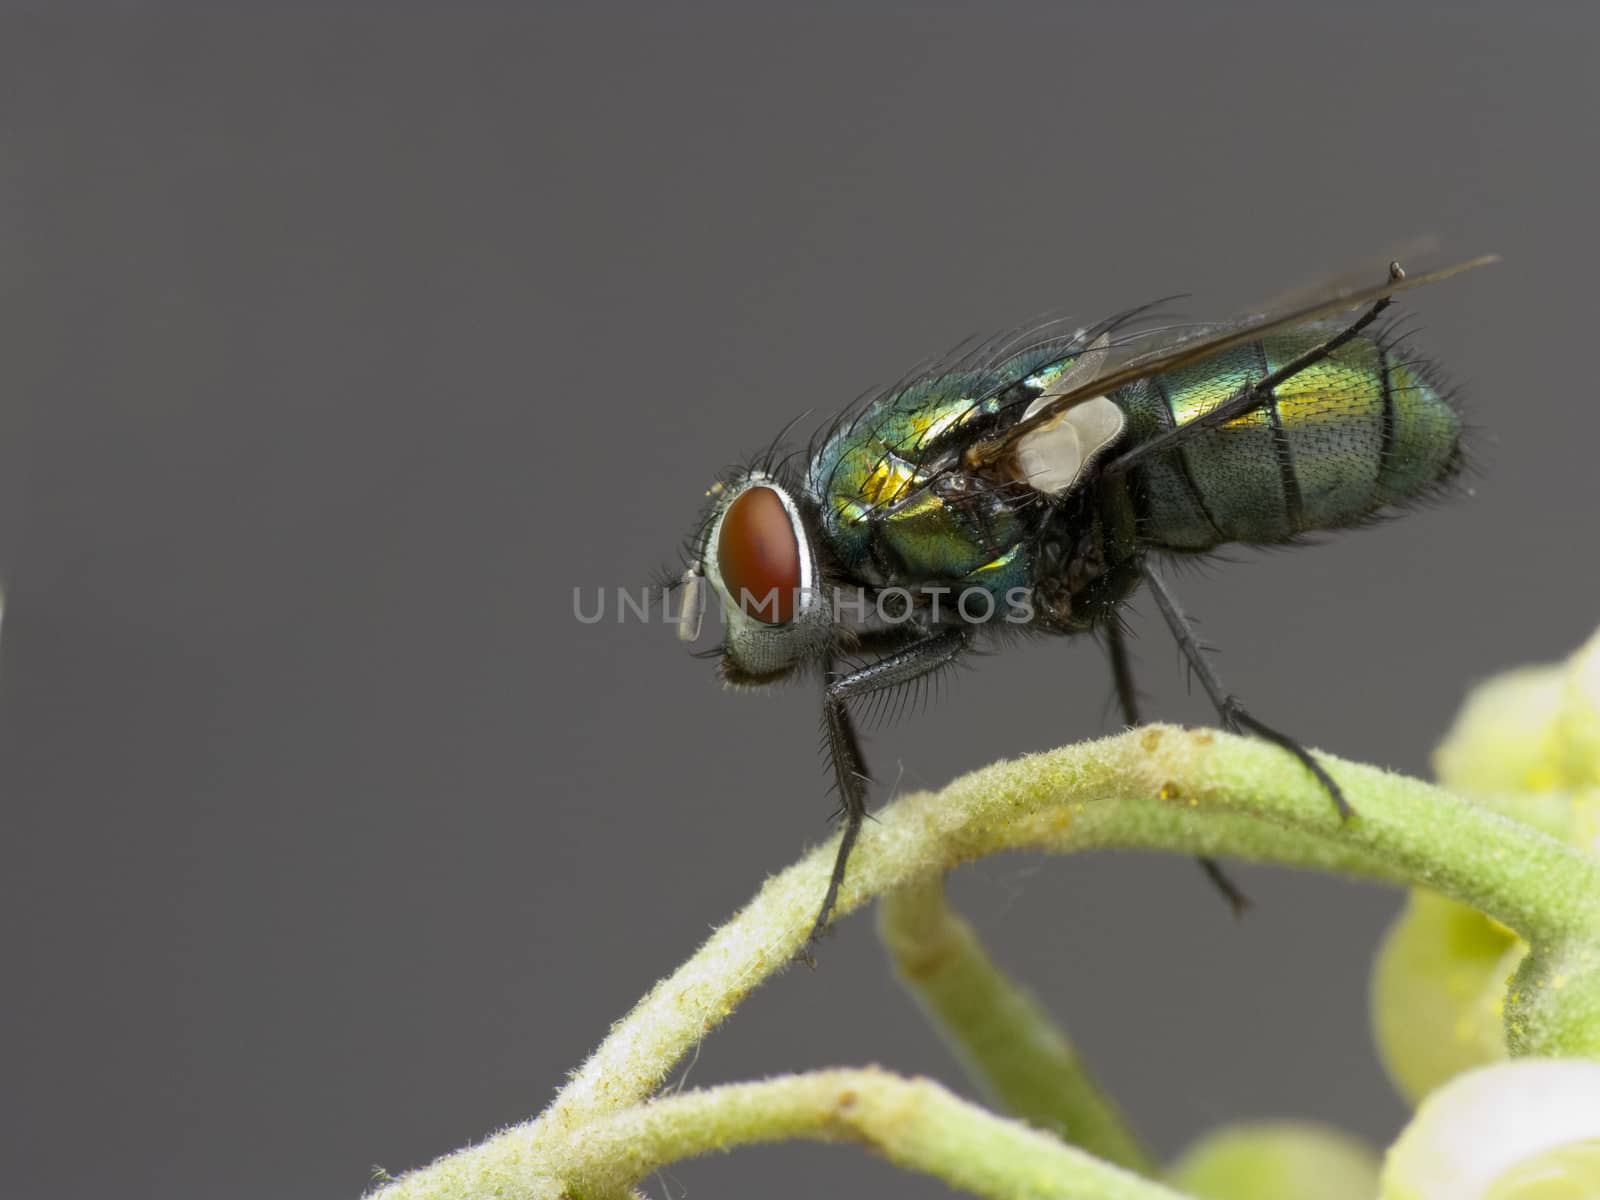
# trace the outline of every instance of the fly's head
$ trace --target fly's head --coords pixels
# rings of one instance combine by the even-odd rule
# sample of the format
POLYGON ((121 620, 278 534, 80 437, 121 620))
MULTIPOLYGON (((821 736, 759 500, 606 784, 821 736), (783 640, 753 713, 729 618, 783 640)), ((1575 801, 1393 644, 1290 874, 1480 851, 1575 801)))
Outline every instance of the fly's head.
POLYGON ((726 682, 736 685, 758 685, 776 681, 822 656, 833 640, 831 613, 820 585, 816 535, 812 522, 794 497, 794 491, 765 470, 750 470, 712 489, 712 507, 691 548, 691 562, 684 574, 678 631, 682 641, 697 640, 707 585, 721 602, 724 631, 720 672, 726 682))

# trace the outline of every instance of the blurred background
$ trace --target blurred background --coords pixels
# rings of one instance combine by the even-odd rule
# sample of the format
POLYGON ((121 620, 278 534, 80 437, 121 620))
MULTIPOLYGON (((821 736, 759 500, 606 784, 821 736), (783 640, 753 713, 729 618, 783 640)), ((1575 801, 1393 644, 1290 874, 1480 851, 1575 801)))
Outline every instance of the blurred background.
MULTIPOLYGON (((800 436, 849 399, 963 338, 1058 308, 1092 317, 1174 291, 1203 320, 1339 271, 1380 275, 1392 247, 1433 234, 1448 257, 1500 251, 1505 263, 1414 294, 1405 305, 1470 406, 1482 471, 1472 496, 1306 550, 1247 554, 1180 581, 1231 685, 1268 719, 1335 753, 1421 773, 1467 686, 1508 665, 1562 657, 1596 626, 1594 399, 1595 9, 1574 5, 843 6, 124 4, 0 4, 0 566, 9 598, 0 681, 3 1151, 8 1192, 20 1196, 357 1197, 377 1164, 395 1173, 534 1113, 641 993, 776 871, 829 832, 814 688, 730 694, 658 624, 577 624, 572 590, 643 585, 677 558, 709 482, 809 409, 800 436)), ((990 859, 955 876, 951 890, 1002 961, 1061 1017, 1133 1120, 1165 1155, 1230 1117, 1320 1117, 1385 1143, 1406 1116, 1372 1055, 1365 1008, 1370 957, 1398 893, 1256 867, 1237 870, 1258 908, 1238 923, 1182 858, 990 859)), ((694 1058, 691 1084, 869 1060, 967 1085, 892 980, 867 916, 844 920, 814 972, 792 971, 759 991, 694 1058)), ((1110 681, 1097 645, 1061 642, 986 658, 925 715, 872 732, 868 756, 881 780, 930 788, 990 760, 1111 731, 1110 681)), ((680 1166, 648 1183, 652 1197, 941 1194, 852 1149, 764 1148, 680 1166)), ((1137 603, 1139 674, 1153 716, 1209 723, 1149 602, 1137 603)))

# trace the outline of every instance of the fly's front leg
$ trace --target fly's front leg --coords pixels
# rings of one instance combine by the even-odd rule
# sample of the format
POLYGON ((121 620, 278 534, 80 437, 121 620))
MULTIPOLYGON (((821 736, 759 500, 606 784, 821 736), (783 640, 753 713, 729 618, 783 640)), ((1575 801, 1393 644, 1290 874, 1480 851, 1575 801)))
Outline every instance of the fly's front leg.
POLYGON ((835 773, 844 825, 831 876, 821 907, 805 942, 796 955, 809 966, 816 966, 810 949, 826 930, 843 880, 846 867, 866 814, 867 789, 870 783, 854 726, 844 700, 833 698, 831 682, 824 700, 823 718, 827 742, 835 773))
POLYGON ((798 956, 812 966, 810 948, 827 929, 845 875, 846 867, 866 814, 867 789, 870 782, 848 705, 850 700, 913 681, 950 663, 970 645, 970 633, 962 628, 932 634, 855 671, 827 680, 822 711, 825 734, 836 777, 844 825, 830 881, 814 925, 798 956))
MULTIPOLYGON (((1126 644, 1126 636, 1118 617, 1114 613, 1105 626, 1107 644, 1117 696, 1123 715, 1125 725, 1131 728, 1141 723, 1136 687, 1133 678, 1130 658, 1126 644)), ((1197 861, 1207 878, 1226 900, 1235 917, 1241 916, 1251 905, 1250 900, 1215 859, 1207 856, 1197 856, 1197 861)))
POLYGON ((1330 795, 1342 819, 1348 818, 1352 811, 1339 786, 1309 751, 1294 739, 1266 725, 1249 713, 1237 698, 1225 690, 1194 634, 1192 625, 1179 606, 1175 597, 1148 561, 1141 561, 1140 570, 1179 647, 1213 703, 1225 728, 1236 733, 1247 732, 1282 747, 1301 761, 1330 795))

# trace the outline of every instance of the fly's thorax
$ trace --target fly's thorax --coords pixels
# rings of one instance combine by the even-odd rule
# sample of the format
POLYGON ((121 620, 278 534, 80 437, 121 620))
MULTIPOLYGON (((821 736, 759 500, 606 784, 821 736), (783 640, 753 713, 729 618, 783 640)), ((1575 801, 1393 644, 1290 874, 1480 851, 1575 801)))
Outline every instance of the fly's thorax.
POLYGON ((948 497, 928 493, 929 484, 939 477, 948 455, 935 449, 942 441, 959 438, 962 430, 986 412, 960 393, 924 395, 920 390, 889 405, 874 422, 842 422, 819 447, 808 467, 807 489, 821 504, 821 532, 833 557, 852 574, 878 572, 884 584, 894 581, 954 532, 949 522, 948 497))
POLYGON ((814 466, 813 481, 821 507, 818 535, 826 558, 846 581, 876 589, 948 585, 958 589, 979 588, 1000 596, 1028 582, 1030 567, 1029 545, 1036 521, 1019 504, 1021 489, 977 480, 961 472, 940 470, 941 464, 914 464, 896 454, 892 448, 870 440, 828 447, 814 466))
POLYGON ((704 579, 721 601, 724 627, 723 676, 731 683, 757 684, 776 680, 824 652, 832 640, 831 609, 820 588, 815 535, 807 516, 785 487, 765 472, 754 471, 719 489, 715 508, 698 541, 698 559, 689 572, 704 579))

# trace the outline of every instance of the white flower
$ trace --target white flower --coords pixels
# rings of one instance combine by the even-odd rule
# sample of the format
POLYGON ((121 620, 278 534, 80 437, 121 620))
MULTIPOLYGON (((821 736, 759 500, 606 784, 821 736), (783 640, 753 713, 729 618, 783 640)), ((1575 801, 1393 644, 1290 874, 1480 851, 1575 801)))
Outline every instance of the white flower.
POLYGON ((1589 1200, 1600 1195, 1600 1062, 1581 1060, 1517 1059, 1468 1071, 1429 1096, 1387 1156, 1382 1175, 1381 1200, 1589 1200))

